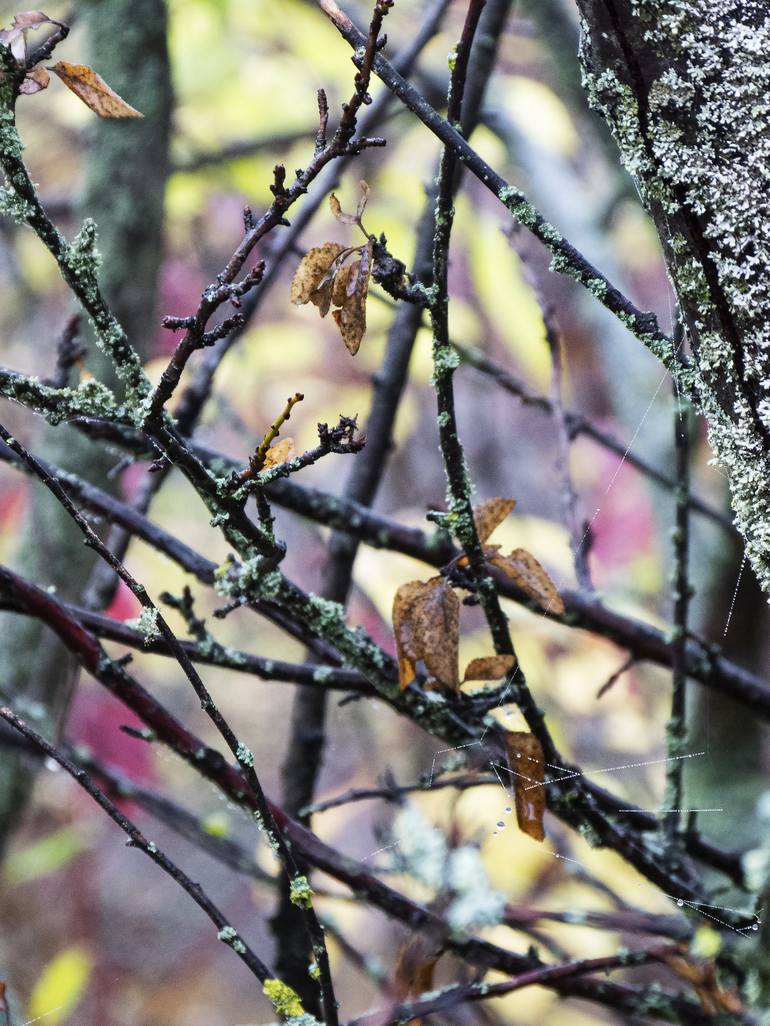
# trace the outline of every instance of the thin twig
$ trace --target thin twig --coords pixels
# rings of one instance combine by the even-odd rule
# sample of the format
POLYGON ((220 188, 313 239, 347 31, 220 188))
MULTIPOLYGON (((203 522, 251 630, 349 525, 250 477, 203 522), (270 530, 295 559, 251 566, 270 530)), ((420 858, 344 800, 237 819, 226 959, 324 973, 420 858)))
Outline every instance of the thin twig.
POLYGON ((217 927, 219 939, 228 944, 261 982, 273 978, 273 974, 242 938, 218 908, 208 897, 199 884, 195 883, 151 841, 147 840, 141 832, 91 780, 88 774, 37 733, 8 707, 0 707, 0 716, 48 757, 60 765, 90 796, 125 833, 129 838, 129 844, 143 852, 181 887, 186 891, 217 927))

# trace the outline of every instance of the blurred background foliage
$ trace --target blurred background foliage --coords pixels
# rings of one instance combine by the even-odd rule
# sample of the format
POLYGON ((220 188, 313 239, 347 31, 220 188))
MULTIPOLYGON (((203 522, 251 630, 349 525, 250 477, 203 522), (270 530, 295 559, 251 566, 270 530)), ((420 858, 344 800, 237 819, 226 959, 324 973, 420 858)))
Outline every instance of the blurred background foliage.
MULTIPOLYGON (((11 973, 30 1019, 81 1026, 215 1026, 258 1022, 252 979, 173 884, 124 847, 115 829, 65 775, 48 768, 40 778, 0 874, 0 961, 11 973)), ((326 88, 333 113, 351 90, 350 50, 311 2, 298 0, 170 0, 170 45, 176 101, 158 313, 187 315, 237 243, 245 203, 260 211, 269 201, 273 164, 300 167, 313 151, 316 89, 326 88)), ((569 3, 516 4, 474 144, 498 170, 529 193, 548 217, 638 303, 671 327, 672 302, 654 232, 576 86, 576 26, 569 3)), ((510 236, 501 209, 475 181, 466 180, 458 202, 451 263, 452 337, 496 361, 536 392, 549 392, 551 367, 541 311, 528 280, 535 273, 564 340, 566 405, 593 418, 657 467, 671 472, 673 427, 671 385, 642 346, 569 281, 547 274, 543 252, 523 235, 510 236)), ((294 390, 306 394, 290 423, 299 451, 314 443, 317 422, 357 413, 364 424, 393 309, 372 293, 367 334, 358 357, 350 358, 332 324, 288 303, 295 256, 287 262, 257 318, 224 363, 197 437, 243 461, 294 390)), ((670 676, 649 665, 632 666, 599 701, 596 691, 627 659, 610 641, 557 625, 509 603, 513 639, 561 750, 589 768, 623 767, 609 777, 616 792, 650 810, 660 804, 670 676)), ((445 789, 412 799, 426 821, 443 827, 454 844, 478 841, 490 886, 514 903, 580 914, 625 905, 670 912, 670 904, 611 853, 594 850, 550 818, 544 847, 517 832, 499 786, 458 793, 445 789)), ((513 495, 519 505, 494 540, 533 551, 561 586, 574 586, 571 552, 563 519, 554 422, 467 366, 457 374, 460 423, 479 497, 513 495)), ((668 584, 673 496, 585 437, 572 446, 572 472, 592 535, 591 565, 597 590, 611 607, 662 627, 672 615, 668 584)), ((264 868, 275 868, 246 820, 169 754, 119 731, 131 719, 119 704, 87 678, 81 681, 65 730, 70 739, 196 810, 209 833, 240 838, 264 868)), ((376 701, 334 701, 318 800, 376 781, 390 769, 402 784, 449 764, 453 755, 376 701)), ((53 371, 55 341, 72 306, 53 263, 31 232, 0 222, 0 343, 3 363, 44 377, 53 371)), ((347 210, 354 206, 361 177, 372 187, 366 221, 407 264, 437 152, 434 138, 400 109, 385 122, 386 150, 368 150, 344 173, 338 192, 347 210)), ((695 623, 752 669, 766 665, 767 613, 746 571, 727 622, 741 563, 741 550, 722 528, 696 516, 694 526, 695 623)), ((430 383, 429 337, 419 336, 378 508, 409 524, 423 524, 425 511, 444 504, 444 484, 430 383)), ((93 117, 57 84, 20 104, 20 125, 34 179, 68 235, 85 179, 93 117)), ((762 748, 737 783, 723 760, 736 756, 721 730, 723 704, 698 696, 689 802, 724 811, 700 814, 700 826, 714 837, 740 840, 742 816, 761 788, 762 748)), ((207 668, 206 682, 253 749, 266 790, 278 795, 292 687, 207 668)), ((369 974, 347 962, 340 943, 330 940, 346 1017, 376 1000, 376 966, 393 967, 404 932, 345 896, 333 882, 322 880, 321 910, 370 959, 369 974)), ((267 922, 276 898, 270 887, 232 873, 126 803, 164 848, 168 843, 261 952, 272 950, 267 922)), ((325 839, 386 872, 408 893, 423 893, 393 858, 399 810, 371 800, 317 814, 313 826, 325 839)), ((349 615, 392 651, 389 617, 395 589, 426 571, 407 557, 363 547, 358 555, 349 615)), ((612 1020, 596 1008, 561 1005, 551 991, 532 988, 452 1016, 555 1026, 612 1020)), ((153 506, 152 517, 216 561, 227 555, 181 478, 173 474, 153 506)), ((289 542, 286 571, 310 590, 319 587, 328 533, 278 508, 278 533, 289 542)), ((136 675, 215 746, 216 740, 172 660, 137 653, 136 675)), ((302 661, 302 648, 265 621, 238 612, 212 627, 219 640, 270 657, 302 661)), ((0 468, 0 558, 13 563, 18 536, 38 493, 10 469, 0 468)), ((622 936, 553 922, 519 940, 589 958, 618 949, 622 936)), ((415 78, 439 103, 465 6, 457 1, 421 58, 415 78)), ((177 567, 135 541, 127 565, 152 593, 180 593, 186 582, 177 567)), ((694 492, 724 508, 725 487, 699 427, 693 460, 694 492)), ((399 0, 386 26, 392 51, 410 39, 425 4, 399 0)), ((337 492, 348 473, 350 457, 334 456, 303 472, 301 480, 337 492)), ((347 241, 355 231, 334 222, 325 204, 301 239, 303 250, 327 240, 347 241)), ((489 650, 480 616, 464 609, 461 663, 489 650)), ((149 374, 157 379, 174 344, 158 319, 147 345, 149 374)), ((60 59, 83 61, 82 3, 60 59)), ((137 615, 133 598, 121 587, 108 612, 121 620, 137 615)), ((119 474, 120 493, 133 497, 144 470, 131 466, 119 474)), ((38 429, 16 408, 4 413, 26 441, 38 429)), ((214 597, 194 587, 199 615, 211 615, 214 597)), ((457 971, 448 958, 437 970, 437 985, 457 971)), ((360 25, 368 19, 365 3, 348 5, 360 25)), ((54 0, 46 13, 66 19, 70 9, 54 0)), ((486 932, 508 945, 511 931, 496 926, 486 932)))

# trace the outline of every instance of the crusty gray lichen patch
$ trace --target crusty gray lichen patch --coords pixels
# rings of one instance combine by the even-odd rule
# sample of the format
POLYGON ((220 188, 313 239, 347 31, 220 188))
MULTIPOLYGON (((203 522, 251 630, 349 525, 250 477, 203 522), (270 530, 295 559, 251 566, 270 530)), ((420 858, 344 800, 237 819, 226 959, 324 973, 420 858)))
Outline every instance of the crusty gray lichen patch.
POLYGON ((610 17, 607 4, 591 0, 578 0, 582 18, 581 60, 590 101, 612 127, 625 164, 657 226, 694 355, 693 391, 708 424, 710 440, 717 459, 730 477, 736 521, 747 542, 747 553, 766 591, 770 591, 770 227, 770 7, 762 0, 616 0, 610 17))

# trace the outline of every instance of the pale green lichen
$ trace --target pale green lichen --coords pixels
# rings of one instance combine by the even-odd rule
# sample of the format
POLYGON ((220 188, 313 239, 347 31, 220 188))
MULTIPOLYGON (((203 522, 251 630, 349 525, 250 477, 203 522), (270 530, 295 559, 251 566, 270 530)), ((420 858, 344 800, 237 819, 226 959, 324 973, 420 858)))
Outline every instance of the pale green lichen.
POLYGON ((243 743, 238 744, 236 754, 236 758, 241 765, 251 768, 254 766, 254 756, 250 749, 243 743))
POLYGON ((239 954, 245 954, 247 950, 238 933, 232 926, 226 926, 219 930, 217 936, 219 940, 226 944, 239 954))
POLYGON ((125 621, 127 625, 140 632, 144 637, 144 644, 148 645, 161 636, 158 624, 158 609, 153 607, 143 607, 138 617, 125 621))
POLYGON ((33 212, 31 205, 13 189, 4 188, 0 188, 0 215, 9 217, 17 223, 22 224, 26 223, 33 212))
POLYGON ((304 909, 308 909, 312 907, 313 899, 313 890, 306 876, 300 875, 293 878, 290 883, 290 890, 289 894, 291 902, 295 905, 304 909))
POLYGON ((505 896, 491 886, 480 852, 470 845, 464 845, 451 852, 447 862, 447 880, 452 897, 446 912, 446 919, 455 935, 464 935, 479 927, 495 925, 501 921, 505 906, 505 896))

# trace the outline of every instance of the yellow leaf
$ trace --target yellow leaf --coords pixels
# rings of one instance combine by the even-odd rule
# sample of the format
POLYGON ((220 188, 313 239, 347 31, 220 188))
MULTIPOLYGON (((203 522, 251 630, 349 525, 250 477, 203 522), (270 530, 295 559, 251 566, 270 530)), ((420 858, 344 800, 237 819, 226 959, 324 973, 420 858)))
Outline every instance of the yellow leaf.
POLYGON ((543 841, 545 837, 543 819, 546 806, 544 780, 544 758, 541 744, 533 734, 522 731, 515 731, 504 734, 509 765, 513 777, 515 804, 518 827, 525 833, 538 841, 543 841))
POLYGON ((47 965, 33 987, 28 1006, 28 1018, 32 1020, 45 1017, 46 1026, 55 1026, 69 1018, 81 999, 87 986, 92 968, 92 959, 86 950, 75 945, 61 950, 47 965))
POLYGON ((327 242, 320 246, 312 248, 301 260, 295 273, 291 288, 290 298, 292 303, 296 305, 302 305, 311 301, 312 295, 319 287, 335 261, 346 248, 336 242, 327 242))
POLYGON ((262 467, 263 470, 272 467, 277 466, 289 460, 295 455, 296 451, 295 444, 293 438, 287 437, 273 445, 267 450, 262 467))
POLYGON ((562 616, 566 610, 562 599, 549 575, 533 555, 524 549, 519 548, 514 550, 507 556, 493 555, 489 562, 498 567, 525 593, 536 600, 545 611, 562 616))
POLYGON ((482 543, 486 542, 496 527, 500 525, 512 511, 517 503, 514 499, 497 497, 486 500, 473 508, 473 513, 479 539, 482 543))
POLYGON ((516 658, 512 655, 497 655, 493 656, 477 658, 472 660, 466 668, 463 681, 475 680, 497 680, 505 676, 516 664, 516 658))
POLYGON ((86 65, 78 65, 60 61, 50 68, 70 90, 74 92, 89 108, 101 118, 114 119, 140 118, 144 115, 131 106, 116 93, 93 69, 86 65))

